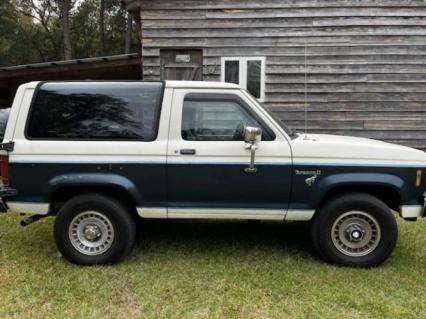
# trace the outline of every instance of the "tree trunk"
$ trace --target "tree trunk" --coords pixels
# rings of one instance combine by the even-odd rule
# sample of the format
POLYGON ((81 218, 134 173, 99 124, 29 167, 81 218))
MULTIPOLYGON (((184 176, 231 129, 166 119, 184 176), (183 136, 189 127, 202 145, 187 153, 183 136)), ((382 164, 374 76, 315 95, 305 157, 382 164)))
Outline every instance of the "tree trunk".
POLYGON ((100 55, 103 56, 105 55, 106 48, 105 29, 104 15, 105 13, 105 2, 104 0, 100 0, 99 18, 99 22, 100 42, 100 55))
POLYGON ((132 14, 129 12, 128 11, 127 22, 126 32, 125 39, 125 53, 128 54, 130 53, 132 38, 132 25, 133 21, 132 14))
POLYGON ((63 0, 61 8, 62 20, 63 41, 64 59, 68 60, 72 59, 72 49, 70 37, 69 13, 70 11, 70 0, 63 0))

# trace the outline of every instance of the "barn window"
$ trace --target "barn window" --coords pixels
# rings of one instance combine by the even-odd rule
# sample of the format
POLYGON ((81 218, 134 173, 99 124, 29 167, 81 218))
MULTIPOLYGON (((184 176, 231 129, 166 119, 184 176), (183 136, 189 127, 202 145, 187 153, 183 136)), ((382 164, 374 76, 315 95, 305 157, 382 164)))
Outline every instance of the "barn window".
POLYGON ((265 91, 265 57, 222 57, 221 81, 225 82, 238 84, 249 91, 252 95, 261 101, 264 101, 265 91))

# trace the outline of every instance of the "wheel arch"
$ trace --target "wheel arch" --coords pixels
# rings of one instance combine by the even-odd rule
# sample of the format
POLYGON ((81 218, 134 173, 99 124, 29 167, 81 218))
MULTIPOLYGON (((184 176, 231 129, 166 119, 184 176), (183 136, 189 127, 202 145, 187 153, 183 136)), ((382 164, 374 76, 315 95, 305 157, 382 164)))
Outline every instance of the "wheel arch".
POLYGON ((74 197, 81 194, 94 193, 98 193, 115 198, 128 207, 132 212, 135 211, 138 204, 141 200, 141 196, 133 183, 126 178, 118 175, 110 174, 69 174, 58 176, 50 180, 48 188, 44 195, 46 201, 50 203, 51 213, 55 214, 65 202, 74 197))
POLYGON ((401 205, 405 197, 405 192, 406 186, 403 180, 396 176, 385 174, 342 174, 331 176, 321 181, 318 186, 325 190, 317 196, 316 210, 315 215, 319 211, 324 204, 333 198, 349 193, 365 193, 373 196, 381 200, 392 210, 399 211, 401 205))

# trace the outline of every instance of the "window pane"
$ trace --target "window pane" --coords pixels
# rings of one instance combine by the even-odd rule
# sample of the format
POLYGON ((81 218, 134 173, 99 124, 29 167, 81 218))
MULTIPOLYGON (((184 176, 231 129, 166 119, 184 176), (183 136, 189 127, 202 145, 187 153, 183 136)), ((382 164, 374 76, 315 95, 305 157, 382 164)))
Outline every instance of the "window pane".
POLYGON ((185 140, 208 141, 243 141, 244 126, 253 126, 260 127, 259 123, 240 105, 234 101, 193 100, 186 100, 183 107, 182 136, 185 140))
POLYGON ((226 61, 225 64, 225 82, 239 84, 239 61, 226 61))
POLYGON ((260 60, 255 60, 257 61, 247 61, 247 89, 254 97, 259 98, 261 97, 261 64, 262 64, 260 60))
POLYGON ((27 134, 31 138, 70 139, 142 140, 153 140, 156 136, 158 116, 161 101, 162 83, 124 82, 120 83, 104 82, 71 82, 67 83, 48 83, 41 85, 34 103, 27 134))

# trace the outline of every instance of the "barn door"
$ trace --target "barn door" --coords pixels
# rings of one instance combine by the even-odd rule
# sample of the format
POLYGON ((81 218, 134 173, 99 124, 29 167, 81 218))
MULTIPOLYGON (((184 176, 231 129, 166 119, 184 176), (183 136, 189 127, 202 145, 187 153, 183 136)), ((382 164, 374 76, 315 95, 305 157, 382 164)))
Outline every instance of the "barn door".
POLYGON ((202 68, 203 64, 203 59, 202 50, 160 50, 161 76, 161 80, 178 80, 201 81, 203 72, 202 68))

